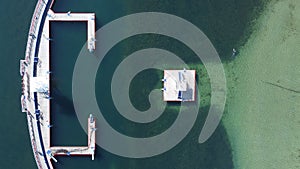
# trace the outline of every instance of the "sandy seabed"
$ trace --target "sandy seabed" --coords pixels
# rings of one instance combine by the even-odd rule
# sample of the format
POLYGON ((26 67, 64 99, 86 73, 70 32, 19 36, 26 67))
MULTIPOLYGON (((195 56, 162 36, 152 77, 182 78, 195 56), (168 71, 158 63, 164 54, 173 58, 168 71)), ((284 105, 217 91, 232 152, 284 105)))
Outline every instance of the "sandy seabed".
POLYGON ((223 122, 227 130, 233 151, 234 164, 236 169, 295 169, 300 168, 300 0, 283 0, 270 2, 260 17, 255 22, 254 31, 248 41, 239 51, 240 53, 234 61, 225 65, 226 74, 228 82, 228 103, 226 108, 227 112, 223 118, 223 122))

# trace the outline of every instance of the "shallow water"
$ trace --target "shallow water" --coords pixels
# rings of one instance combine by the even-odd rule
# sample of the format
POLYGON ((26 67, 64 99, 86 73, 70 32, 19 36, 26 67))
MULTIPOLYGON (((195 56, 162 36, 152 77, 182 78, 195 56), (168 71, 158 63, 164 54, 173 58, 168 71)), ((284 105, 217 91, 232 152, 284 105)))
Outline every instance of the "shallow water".
POLYGON ((300 136, 299 95, 299 65, 300 39, 299 35, 300 25, 300 11, 299 13, 300 3, 296 0, 288 0, 284 1, 275 1, 269 5, 267 9, 258 20, 255 28, 256 30, 244 47, 240 50, 240 54, 234 62, 226 66, 231 80, 230 82, 232 87, 228 104, 228 111, 227 115, 224 119, 224 123, 229 135, 230 140, 234 153, 234 164, 239 168, 247 168, 251 169, 264 168, 299 168, 299 140, 300 136))
MULTIPOLYGON (((66 0, 60 0, 55 3, 54 10, 60 12, 72 10, 74 12, 96 12, 97 22, 97 29, 115 19, 130 13, 149 11, 167 12, 187 19, 204 31, 216 47, 223 60, 227 60, 231 53, 232 47, 242 44, 248 36, 249 30, 245 28, 250 24, 249 19, 254 9, 259 6, 259 1, 247 0, 237 2, 233 0, 219 1, 165 1, 128 1, 124 2, 116 1, 98 1, 94 0, 86 1, 80 0, 71 3, 66 0)), ((1 79, 0 96, 1 115, 2 119, 0 125, 1 134, 0 155, 0 168, 12 169, 19 168, 36 168, 32 152, 27 129, 26 116, 20 112, 19 98, 21 90, 19 71, 19 61, 24 56, 27 33, 34 7, 36 2, 31 1, 25 2, 15 1, 0 1, 1 23, 1 58, 0 75, 1 79)), ((184 140, 172 150, 161 155, 145 159, 131 159, 119 157, 105 151, 97 146, 96 160, 91 162, 90 157, 59 157, 59 163, 55 164, 55 168, 138 168, 176 168, 180 169, 187 168, 233 168, 230 148, 224 128, 221 124, 211 139, 204 144, 197 144, 197 139, 207 111, 207 102, 204 102, 195 126, 184 140)), ((51 44, 52 87, 54 100, 52 102, 52 118, 54 126, 52 130, 52 145, 86 145, 86 135, 79 125, 73 110, 71 92, 71 83, 73 67, 79 52, 86 39, 85 30, 86 26, 81 23, 53 23, 51 27, 51 37, 54 39, 51 44)), ((106 118, 117 130, 133 135, 140 135, 141 131, 146 130, 148 126, 144 126, 138 131, 135 124, 129 123, 119 115, 113 107, 109 91, 111 74, 123 57, 138 49, 154 46, 170 50, 182 57, 187 62, 200 63, 189 49, 180 43, 165 37, 151 36, 137 37, 129 38, 129 39, 118 45, 109 53, 104 64, 101 69, 106 70, 107 74, 98 74, 97 79, 107 79, 106 83, 101 83, 97 89, 98 97, 106 102, 99 102, 99 107, 103 106, 104 114, 112 113, 106 118), (119 124, 126 125, 123 129, 119 124)), ((176 112, 172 115, 166 114, 161 117, 163 125, 159 126, 154 123, 152 124, 156 129, 154 133, 149 133, 149 135, 157 133, 170 125, 176 116, 176 112)), ((204 99, 208 100, 210 96, 206 94, 209 88, 203 87, 205 89, 201 93, 204 99)), ((141 79, 146 72, 137 77, 136 84, 143 83, 141 79)), ((158 87, 157 83, 151 85, 149 89, 158 87)), ((147 103, 139 108, 141 109, 147 107, 147 103)), ((203 86, 209 85, 205 80, 203 86)), ((199 78, 205 75, 204 70, 199 78)), ((147 92, 141 94, 147 95, 147 92)), ((159 76, 152 79, 160 78, 159 76)))

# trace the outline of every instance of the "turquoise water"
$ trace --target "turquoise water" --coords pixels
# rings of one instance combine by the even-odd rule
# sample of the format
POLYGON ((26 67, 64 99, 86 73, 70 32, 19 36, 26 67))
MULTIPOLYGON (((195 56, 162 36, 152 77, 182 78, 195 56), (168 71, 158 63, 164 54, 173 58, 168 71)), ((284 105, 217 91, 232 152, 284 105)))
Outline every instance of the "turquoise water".
MULTIPOLYGON (((206 33, 216 47, 223 60, 228 60, 233 47, 243 44, 251 30, 245 28, 250 24, 253 13, 259 11, 259 1, 247 0, 237 2, 233 0, 220 1, 214 0, 188 1, 172 0, 137 1, 129 0, 125 2, 100 0, 79 0, 75 1, 62 0, 55 2, 54 11, 59 12, 65 12, 71 10, 75 12, 95 12, 97 19, 97 29, 109 22, 122 16, 133 13, 145 11, 154 11, 171 13, 184 18, 195 24, 206 33)), ((10 169, 27 168, 36 168, 29 139, 25 114, 21 113, 20 108, 21 79, 19 75, 19 60, 24 58, 25 47, 30 20, 35 6, 36 1, 14 1, 0 1, 1 37, 0 95, 1 117, 0 129, 1 133, 0 146, 0 168, 10 169)), ((98 147, 95 161, 91 161, 90 157, 58 157, 59 163, 54 164, 56 169, 89 168, 122 169, 126 168, 135 169, 151 169, 155 168, 170 169, 213 168, 226 169, 233 168, 230 149, 225 130, 221 124, 212 137, 205 144, 197 144, 197 140, 207 112, 209 104, 203 104, 200 110, 200 114, 195 125, 187 137, 178 145, 170 151, 155 157, 143 159, 132 159, 116 156, 98 147)), ((52 88, 53 92, 52 111, 52 145, 85 145, 87 137, 77 121, 72 104, 71 83, 73 68, 78 54, 86 39, 86 25, 82 23, 52 23, 51 28, 51 37, 54 39, 51 44, 52 88)), ((111 76, 118 63, 129 54, 137 50, 149 47, 157 47, 167 49, 175 53, 190 63, 201 63, 188 48, 179 42, 164 36, 146 35, 144 36, 137 36, 124 40, 109 52, 97 76, 96 89, 97 98, 105 116, 109 123, 120 132, 139 137, 153 135, 161 132, 173 123, 176 117, 176 108, 164 113, 158 120, 148 125, 138 125, 130 122, 120 116, 113 106, 109 91, 111 76), (105 79, 105 83, 100 83, 100 79, 105 79), (152 131, 147 130, 150 126, 152 131)), ((143 80, 146 76, 154 80, 161 78, 161 73, 154 70, 141 72, 132 83, 131 96, 142 98, 136 101, 132 99, 133 104, 140 110, 147 109, 147 95, 150 89, 161 87, 156 83, 150 84, 146 87, 143 80), (142 85, 146 88, 133 87, 142 85)), ((202 96, 208 100, 209 96, 206 91, 200 91, 202 96)), ((200 84, 204 86, 208 85, 200 80, 200 84)), ((201 77, 205 76, 205 71, 202 71, 201 77)))

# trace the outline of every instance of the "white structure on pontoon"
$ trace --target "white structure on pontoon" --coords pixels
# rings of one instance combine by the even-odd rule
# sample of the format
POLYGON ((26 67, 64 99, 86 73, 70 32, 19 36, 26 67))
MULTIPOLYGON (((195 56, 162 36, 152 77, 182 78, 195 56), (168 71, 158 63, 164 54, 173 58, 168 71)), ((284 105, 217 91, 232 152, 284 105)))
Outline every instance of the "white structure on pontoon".
POLYGON ((188 70, 185 69, 181 70, 164 70, 164 79, 162 80, 164 84, 162 85, 164 86, 162 90, 163 92, 163 100, 166 101, 194 101, 196 92, 195 90, 196 80, 196 71, 194 70, 188 70))

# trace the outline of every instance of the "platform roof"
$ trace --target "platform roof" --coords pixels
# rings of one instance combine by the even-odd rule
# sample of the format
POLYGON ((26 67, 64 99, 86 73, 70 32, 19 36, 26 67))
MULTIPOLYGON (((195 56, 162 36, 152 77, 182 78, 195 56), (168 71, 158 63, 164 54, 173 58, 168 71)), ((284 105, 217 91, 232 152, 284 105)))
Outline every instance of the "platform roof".
POLYGON ((163 100, 166 101, 193 101, 195 100, 195 96, 196 76, 196 71, 194 70, 187 70, 183 69, 185 70, 164 70, 164 77, 163 81, 164 85, 163 92, 163 100))

